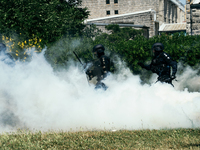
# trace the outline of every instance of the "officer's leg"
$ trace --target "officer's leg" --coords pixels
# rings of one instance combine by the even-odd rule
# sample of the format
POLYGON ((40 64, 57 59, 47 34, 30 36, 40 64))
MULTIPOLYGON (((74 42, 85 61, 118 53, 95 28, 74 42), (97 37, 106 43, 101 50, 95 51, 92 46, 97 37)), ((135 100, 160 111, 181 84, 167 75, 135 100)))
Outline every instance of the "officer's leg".
POLYGON ((163 82, 166 83, 171 84, 174 88, 174 84, 173 86, 172 81, 169 75, 162 75, 164 76, 159 76, 157 82, 159 81, 163 83, 163 82))
POLYGON ((98 82, 96 85, 95 89, 101 89, 101 88, 105 90, 107 90, 108 87, 102 82, 98 82))
POLYGON ((170 76, 166 76, 164 82, 169 84, 173 86, 174 87, 173 83, 172 85, 172 80, 170 76))

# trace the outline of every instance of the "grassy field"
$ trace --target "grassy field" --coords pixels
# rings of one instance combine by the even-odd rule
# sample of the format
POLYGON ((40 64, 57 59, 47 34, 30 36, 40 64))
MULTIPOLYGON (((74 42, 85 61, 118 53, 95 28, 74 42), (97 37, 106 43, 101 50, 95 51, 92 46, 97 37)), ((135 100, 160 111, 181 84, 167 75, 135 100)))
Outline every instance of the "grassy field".
POLYGON ((17 133, 8 133, 0 134, 0 149, 60 149, 88 149, 86 150, 93 149, 200 149, 200 129, 171 129, 167 130, 136 130, 132 131, 124 130, 112 132, 113 131, 104 131, 70 132, 45 132, 43 133, 39 131, 34 133, 25 131, 20 131, 17 133))

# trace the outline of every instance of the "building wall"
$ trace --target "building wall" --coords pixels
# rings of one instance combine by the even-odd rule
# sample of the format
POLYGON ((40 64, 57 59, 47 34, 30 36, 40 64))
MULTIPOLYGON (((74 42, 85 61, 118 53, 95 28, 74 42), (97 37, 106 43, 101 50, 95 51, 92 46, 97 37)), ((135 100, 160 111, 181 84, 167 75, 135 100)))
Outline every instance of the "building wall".
MULTIPOLYGON (((151 9, 155 10, 157 14, 157 20, 161 23, 165 22, 168 23, 181 23, 184 19, 184 11, 182 10, 175 4, 170 0, 118 0, 118 3, 114 3, 114 0, 109 0, 111 4, 106 4, 106 0, 82 0, 82 6, 80 7, 87 7, 90 12, 90 15, 88 19, 100 18, 103 17, 117 15, 116 13, 115 15, 115 11, 118 11, 118 14, 123 14, 135 12, 139 11, 143 11, 151 9), (109 15, 107 15, 107 11, 111 11, 109 15)), ((176 1, 178 0, 173 0, 176 1)))
POLYGON ((191 5, 190 1, 186 1, 186 32, 191 35, 191 34, 194 35, 200 35, 200 8, 194 8, 190 9, 190 5, 191 5))
MULTIPOLYGON (((123 16, 111 18, 107 18, 103 19, 104 18, 97 20, 93 20, 95 19, 88 20, 88 23, 105 23, 122 24, 127 24, 127 23, 129 24, 142 25, 149 27, 149 36, 151 37, 155 35, 157 30, 155 28, 156 26, 154 20, 154 14, 150 11, 146 12, 137 14, 127 15, 129 16, 123 16)), ((107 32, 105 28, 106 27, 101 26, 100 28, 98 25, 98 29, 99 27, 103 32, 107 32)))
MULTIPOLYGON (((135 25, 144 25, 148 27, 149 27, 149 36, 151 37, 157 35, 158 27, 164 23, 182 23, 184 20, 184 11, 176 4, 177 0, 118 0, 118 3, 114 3, 115 0, 110 0, 110 4, 106 4, 106 0, 82 0, 82 6, 80 7, 87 7, 90 12, 90 16, 89 16, 88 20, 94 19, 103 18, 105 17, 105 19, 100 19, 101 24, 102 23, 131 23, 135 25), (142 11, 146 11, 149 10, 153 10, 146 14, 142 14, 142 13, 129 16, 130 17, 115 17, 111 19, 107 19, 108 16, 116 16, 119 15, 142 11), (109 15, 107 13, 107 11, 111 11, 109 15), (115 14, 116 9, 118 12, 118 14, 115 14), (156 15, 156 18, 153 17, 156 15)), ((100 22, 96 20, 95 22, 100 22)))
POLYGON ((115 15, 114 11, 117 10, 119 14, 123 14, 135 12, 144 10, 153 9, 155 10, 156 9, 158 4, 158 0, 118 0, 118 3, 114 3, 114 0, 110 0, 110 4, 106 4, 106 0, 82 0, 82 7, 88 7, 90 14, 89 19, 100 18, 100 17, 104 17, 109 16, 105 13, 108 11, 110 11, 110 15, 115 15))

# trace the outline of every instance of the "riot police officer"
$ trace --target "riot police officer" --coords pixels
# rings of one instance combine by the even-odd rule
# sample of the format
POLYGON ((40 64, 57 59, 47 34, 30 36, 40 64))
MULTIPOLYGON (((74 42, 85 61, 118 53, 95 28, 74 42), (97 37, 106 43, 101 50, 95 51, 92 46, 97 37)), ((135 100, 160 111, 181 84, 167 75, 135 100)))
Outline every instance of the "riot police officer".
POLYGON ((177 62, 172 60, 171 56, 162 50, 164 50, 164 45, 161 43, 154 43, 152 47, 154 55, 154 56, 150 64, 151 65, 144 65, 143 63, 139 62, 138 65, 139 65, 147 70, 151 70, 152 72, 157 74, 158 76, 157 81, 168 83, 172 85, 173 87, 172 80, 176 78, 175 73, 176 75, 177 69, 177 62), (172 67, 172 75, 171 72, 171 68, 169 67, 172 67))
POLYGON ((0 60, 9 65, 12 66, 15 64, 12 56, 8 53, 6 53, 6 45, 2 43, 0 43, 0 53, 1 57, 0 60))
POLYGON ((6 45, 2 43, 0 43, 0 52, 4 52, 5 54, 6 49, 6 45))
POLYGON ((95 88, 95 89, 102 88, 106 90, 107 88, 107 87, 102 81, 108 74, 110 71, 110 58, 106 56, 104 52, 105 50, 104 46, 102 44, 98 44, 93 47, 93 55, 94 55, 96 59, 93 61, 92 65, 86 72, 89 78, 89 81, 94 83, 96 87, 95 88))

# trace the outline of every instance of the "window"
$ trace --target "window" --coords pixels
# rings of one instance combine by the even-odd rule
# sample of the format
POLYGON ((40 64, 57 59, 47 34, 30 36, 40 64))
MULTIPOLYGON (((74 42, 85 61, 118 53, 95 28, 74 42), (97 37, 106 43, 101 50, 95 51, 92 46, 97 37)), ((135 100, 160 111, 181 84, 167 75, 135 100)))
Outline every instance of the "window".
POLYGON ((118 4, 118 0, 114 0, 115 5, 117 2, 118 4))
POLYGON ((110 15, 110 11, 107 11, 106 14, 109 15, 110 15))
POLYGON ((106 4, 110 4, 110 0, 106 0, 106 4))
POLYGON ((118 14, 118 10, 115 10, 114 13, 117 14, 118 14))

